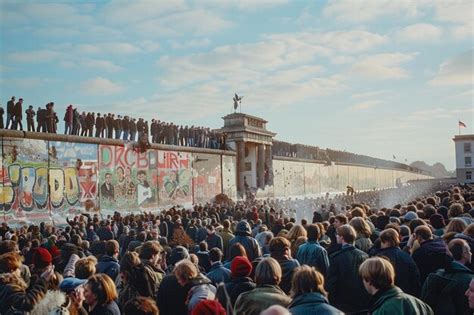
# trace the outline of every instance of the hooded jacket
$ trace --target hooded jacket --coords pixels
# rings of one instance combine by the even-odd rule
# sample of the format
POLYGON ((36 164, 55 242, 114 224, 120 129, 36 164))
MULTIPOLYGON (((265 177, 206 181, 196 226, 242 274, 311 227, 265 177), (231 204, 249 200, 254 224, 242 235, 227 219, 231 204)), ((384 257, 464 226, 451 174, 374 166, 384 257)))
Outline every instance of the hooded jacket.
POLYGON ((423 242, 418 249, 416 249, 412 255, 413 259, 417 265, 420 272, 421 282, 423 283, 429 274, 445 267, 448 261, 449 257, 447 253, 447 247, 443 239, 438 238, 429 240, 423 242))
POLYGON ((189 313, 195 308, 197 304, 203 300, 214 300, 216 292, 216 288, 212 285, 210 280, 206 277, 201 274, 199 274, 196 278, 192 279, 190 285, 191 287, 188 293, 186 302, 189 313))
POLYGON ((430 306, 418 299, 405 293, 396 286, 387 290, 378 292, 373 296, 369 310, 369 314, 376 315, 390 314, 407 315, 434 315, 433 311, 430 306))
POLYGON ((245 248, 249 261, 253 262, 252 261, 261 256, 261 251, 260 247, 258 243, 251 235, 251 230, 248 222, 244 221, 240 221, 237 225, 235 235, 236 236, 229 241, 229 251, 233 244, 240 243, 245 248))

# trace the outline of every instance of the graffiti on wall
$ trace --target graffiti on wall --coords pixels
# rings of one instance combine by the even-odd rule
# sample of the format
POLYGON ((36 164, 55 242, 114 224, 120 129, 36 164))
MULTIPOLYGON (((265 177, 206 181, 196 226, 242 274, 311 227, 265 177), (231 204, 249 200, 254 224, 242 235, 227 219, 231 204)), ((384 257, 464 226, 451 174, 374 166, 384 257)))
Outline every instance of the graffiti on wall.
POLYGON ((187 204, 191 204, 193 199, 192 192, 191 153, 172 151, 158 151, 158 179, 159 201, 160 205, 187 204))
POLYGON ((126 146, 121 146, 99 145, 99 186, 100 206, 101 210, 125 210, 129 211, 138 210, 144 208, 157 207, 158 200, 156 190, 157 184, 156 180, 157 166, 157 151, 153 150, 149 150, 144 153, 140 153, 126 146))
POLYGON ((208 154, 193 154, 193 176, 194 202, 198 202, 203 203, 213 199, 216 195, 221 193, 221 177, 220 156, 208 154))

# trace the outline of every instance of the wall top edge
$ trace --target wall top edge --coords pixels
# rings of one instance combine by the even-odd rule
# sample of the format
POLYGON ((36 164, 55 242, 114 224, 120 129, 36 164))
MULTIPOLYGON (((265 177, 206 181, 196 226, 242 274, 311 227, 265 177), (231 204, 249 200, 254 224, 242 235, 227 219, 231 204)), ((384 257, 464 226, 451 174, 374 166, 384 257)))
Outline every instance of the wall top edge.
MULTIPOLYGON (((348 166, 355 166, 373 169, 383 169, 390 170, 407 172, 408 173, 421 175, 425 176, 429 178, 434 178, 433 176, 427 175, 422 173, 414 172, 408 170, 392 168, 382 167, 377 167, 366 165, 353 163, 335 162, 335 165, 348 166)), ((273 155, 273 160, 278 160, 294 162, 300 162, 317 164, 324 165, 328 162, 320 160, 315 160, 299 158, 277 156, 273 155)))
MULTIPOLYGON (((40 140, 53 141, 83 143, 90 144, 124 146, 127 142, 115 139, 107 139, 91 137, 86 137, 70 135, 43 133, 0 129, 0 137, 4 138, 27 139, 40 140)), ((169 151, 176 151, 196 153, 221 154, 231 156, 237 156, 236 152, 232 151, 190 147, 159 144, 151 144, 150 149, 169 151)))

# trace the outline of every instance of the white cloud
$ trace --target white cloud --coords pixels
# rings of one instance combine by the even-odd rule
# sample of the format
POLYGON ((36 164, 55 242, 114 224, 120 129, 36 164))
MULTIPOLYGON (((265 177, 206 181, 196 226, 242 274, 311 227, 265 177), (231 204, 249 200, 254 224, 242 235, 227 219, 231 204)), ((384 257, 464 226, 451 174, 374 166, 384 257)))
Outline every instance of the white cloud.
POLYGON ((339 21, 350 22, 365 22, 372 21, 385 16, 391 16, 414 17, 419 14, 418 10, 420 5, 420 1, 410 0, 399 0, 395 1, 389 0, 348 0, 346 1, 334 0, 329 2, 323 10, 323 15, 329 18, 335 18, 339 21))
POLYGON ((101 42, 103 43, 87 44, 79 44, 76 48, 78 53, 89 54, 132 54, 140 52, 141 50, 137 45, 133 45, 129 43, 123 42, 101 42))
POLYGON ((358 99, 371 98, 376 96, 385 95, 389 93, 389 91, 385 90, 382 90, 378 91, 372 91, 368 92, 358 93, 351 95, 351 98, 354 99, 358 99))
POLYGON ((156 2, 147 0, 137 0, 133 1, 123 0, 111 1, 104 6, 101 11, 101 17, 108 23, 124 25, 132 25, 141 21, 155 18, 175 12, 188 9, 188 6, 185 0, 173 0, 161 1, 158 5, 156 2))
POLYGON ((438 73, 429 83, 429 84, 437 86, 440 85, 473 85, 474 81, 473 68, 474 50, 470 50, 466 52, 448 60, 447 60, 440 65, 438 73))
POLYGON ((84 93, 91 95, 109 95, 119 93, 124 90, 124 87, 121 85, 113 82, 108 79, 101 77, 96 77, 96 78, 85 81, 80 84, 80 88, 82 89, 84 93))
POLYGON ((47 62, 56 60, 63 55, 59 52, 51 50, 43 49, 44 50, 24 51, 20 51, 12 53, 7 54, 7 58, 13 62, 36 63, 47 62))
POLYGON ((383 101, 379 100, 369 100, 359 103, 357 103, 351 106, 350 109, 350 110, 355 111, 366 110, 380 105, 384 103, 383 101))
POLYGON ((117 72, 122 70, 123 68, 108 60, 90 59, 88 59, 81 62, 81 66, 109 72, 117 72))
POLYGON ((204 38, 200 39, 195 39, 180 41, 171 41, 171 47, 174 49, 185 49, 201 47, 205 47, 209 46, 211 42, 209 38, 204 38))
POLYGON ((382 54, 378 54, 361 57, 357 62, 353 64, 351 71, 352 72, 364 77, 376 79, 399 79, 409 77, 408 71, 401 67, 401 65, 414 59, 415 54, 391 53, 384 53, 382 54))
POLYGON ((431 24, 423 23, 416 24, 410 25, 396 32, 396 35, 399 40, 404 41, 420 42, 433 41, 440 39, 442 32, 442 28, 431 24))
POLYGON ((435 3, 436 18, 440 21, 452 23, 450 30, 453 36, 458 39, 469 38, 467 39, 474 37, 474 21, 473 17, 474 11, 474 3, 470 0, 454 0, 452 1, 436 1, 435 3))
POLYGON ((231 1, 225 0, 197 0, 196 4, 200 6, 204 5, 210 8, 214 8, 230 10, 234 10, 236 9, 242 11, 255 11, 259 9, 267 9, 272 7, 279 6, 283 5, 289 2, 289 0, 258 0, 260 1, 250 0, 231 1))

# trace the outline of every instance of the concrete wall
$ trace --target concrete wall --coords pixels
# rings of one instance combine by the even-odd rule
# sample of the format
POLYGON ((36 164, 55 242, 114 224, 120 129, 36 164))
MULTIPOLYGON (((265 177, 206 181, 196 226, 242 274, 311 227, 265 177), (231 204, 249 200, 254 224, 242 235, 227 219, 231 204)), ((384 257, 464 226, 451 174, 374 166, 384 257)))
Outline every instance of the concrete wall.
POLYGON ((222 192, 227 193, 231 199, 236 199, 235 171, 236 159, 235 153, 225 151, 167 146, 155 146, 143 153, 139 153, 129 144, 120 141, 83 138, 78 140, 97 140, 89 143, 58 141, 56 139, 69 140, 66 136, 41 134, 45 139, 26 139, 23 132, 0 131, 0 170, 1 174, 0 187, 0 218, 12 224, 47 221, 52 220, 56 223, 64 223, 67 216, 71 217, 85 210, 87 205, 97 206, 103 214, 111 214, 115 210, 123 212, 145 211, 161 209, 173 205, 189 205, 206 202, 222 192), (110 179, 110 185, 105 184, 110 179))
POLYGON ((337 192, 346 191, 346 186, 351 185, 357 190, 366 190, 376 188, 382 188, 395 187, 396 179, 400 178, 401 182, 405 183, 410 180, 419 179, 428 179, 432 177, 421 174, 398 170, 376 168, 353 165, 343 165, 337 164, 328 166, 324 164, 317 163, 307 160, 274 157, 273 161, 274 177, 274 186, 265 188, 267 189, 257 192, 257 197, 295 197, 324 194, 327 192, 337 192))

